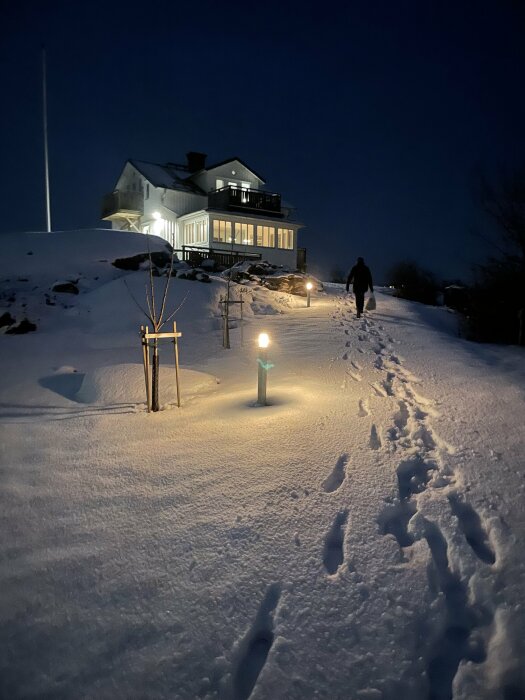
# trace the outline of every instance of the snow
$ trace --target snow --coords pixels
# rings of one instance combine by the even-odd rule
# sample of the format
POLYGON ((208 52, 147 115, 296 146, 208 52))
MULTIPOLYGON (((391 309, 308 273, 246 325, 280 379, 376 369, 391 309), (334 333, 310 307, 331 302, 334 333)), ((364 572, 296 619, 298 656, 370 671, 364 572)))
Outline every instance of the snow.
MULTIPOLYGON (((522 348, 473 345, 459 337, 456 314, 404 301, 376 289, 377 310, 356 320, 353 301, 341 285, 326 285, 307 309, 305 299, 244 284, 245 324, 232 323, 230 351, 222 348, 218 302, 226 284, 172 279, 168 304, 180 331, 182 407, 176 408, 172 345, 161 346, 161 412, 146 413, 139 332, 147 273, 117 270, 110 260, 146 251, 144 236, 108 231, 12 235, 1 238, 0 283, 2 310, 37 323, 37 331, 23 336, 0 335, 1 526, 0 697, 305 699, 310 698, 505 700, 524 696, 524 468, 525 366, 522 348), (267 406, 257 406, 257 334, 264 331, 270 335, 267 406), (44 303, 55 280, 79 280, 80 295, 54 294, 55 306, 44 303)), ((165 279, 154 280, 160 297, 165 279)))

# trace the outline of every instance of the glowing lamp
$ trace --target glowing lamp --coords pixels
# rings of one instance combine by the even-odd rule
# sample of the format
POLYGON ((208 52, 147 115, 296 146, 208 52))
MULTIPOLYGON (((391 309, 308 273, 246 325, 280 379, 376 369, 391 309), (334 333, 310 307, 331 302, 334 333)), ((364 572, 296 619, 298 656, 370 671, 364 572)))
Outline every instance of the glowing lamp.
POLYGON ((258 362, 258 393, 257 404, 261 406, 267 405, 266 397, 267 379, 268 363, 267 354, 267 350, 269 343, 269 336, 265 332, 258 335, 258 356, 257 360, 258 362))
POLYGON ((161 214, 157 211, 156 211, 152 213, 152 215, 153 219, 158 220, 161 218, 161 214))
POLYGON ((259 348, 267 348, 269 345, 269 338, 268 334, 264 333, 260 333, 258 337, 258 344, 259 348))
POLYGON ((307 296, 307 302, 306 306, 309 307, 310 307, 311 297, 311 291, 313 287, 313 285, 311 282, 307 282, 306 284, 307 296))

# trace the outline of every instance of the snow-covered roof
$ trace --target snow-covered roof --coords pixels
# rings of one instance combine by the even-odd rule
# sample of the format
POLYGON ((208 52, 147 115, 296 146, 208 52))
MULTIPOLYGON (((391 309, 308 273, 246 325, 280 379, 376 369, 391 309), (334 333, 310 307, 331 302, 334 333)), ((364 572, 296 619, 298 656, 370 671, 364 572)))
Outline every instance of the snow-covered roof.
POLYGON ((186 166, 173 163, 168 163, 163 165, 143 161, 133 160, 129 160, 130 164, 138 170, 150 183, 156 187, 163 187, 169 189, 186 191, 195 194, 205 194, 202 189, 190 180, 190 174, 186 166))

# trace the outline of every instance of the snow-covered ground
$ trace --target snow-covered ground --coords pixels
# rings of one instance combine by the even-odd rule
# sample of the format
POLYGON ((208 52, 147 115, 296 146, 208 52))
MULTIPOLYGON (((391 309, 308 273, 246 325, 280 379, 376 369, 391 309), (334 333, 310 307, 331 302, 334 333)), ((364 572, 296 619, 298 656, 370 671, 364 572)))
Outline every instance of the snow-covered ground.
POLYGON ((172 281, 169 304, 173 309, 188 295, 176 318, 181 332, 182 408, 176 408, 171 345, 161 351, 161 413, 146 413, 138 326, 145 322, 132 297, 143 299, 147 273, 116 270, 109 261, 145 250, 141 235, 95 231, 58 234, 20 234, 0 238, 0 292, 14 317, 25 313, 39 328, 33 334, 0 336, 1 537, 0 552, 0 697, 5 698, 144 698, 288 700, 314 698, 373 700, 446 699, 514 700, 524 698, 525 484, 525 359, 523 349, 475 345, 458 338, 456 317, 447 311, 402 301, 378 291, 378 310, 356 320, 352 298, 331 284, 306 307, 304 299, 245 285, 246 325, 231 330, 231 350, 222 349, 218 304, 225 282, 172 281), (261 330, 270 334, 268 406, 256 406, 257 358, 255 338, 261 330), (50 294, 53 281, 78 279, 80 295, 50 294))

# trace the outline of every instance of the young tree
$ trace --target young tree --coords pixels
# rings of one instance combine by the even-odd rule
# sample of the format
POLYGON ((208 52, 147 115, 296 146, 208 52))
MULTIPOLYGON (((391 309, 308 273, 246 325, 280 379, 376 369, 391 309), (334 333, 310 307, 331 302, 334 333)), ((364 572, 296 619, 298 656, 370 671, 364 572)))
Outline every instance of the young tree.
MULTIPOLYGON (((147 246, 149 266, 149 279, 145 286, 146 309, 137 301, 129 289, 130 294, 136 304, 152 325, 154 333, 159 333, 164 325, 170 321, 176 314, 182 306, 186 298, 186 296, 175 310, 167 315, 166 309, 166 305, 170 283, 173 271, 173 263, 175 255, 175 251, 171 247, 171 254, 165 282, 161 297, 160 305, 157 304, 157 299, 155 291, 154 273, 157 269, 153 262, 152 257, 149 234, 147 234, 147 246)), ((153 338, 153 347, 151 385, 151 410, 155 412, 160 410, 159 397, 159 366, 158 338, 153 338)))

